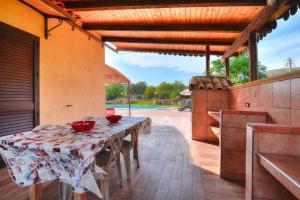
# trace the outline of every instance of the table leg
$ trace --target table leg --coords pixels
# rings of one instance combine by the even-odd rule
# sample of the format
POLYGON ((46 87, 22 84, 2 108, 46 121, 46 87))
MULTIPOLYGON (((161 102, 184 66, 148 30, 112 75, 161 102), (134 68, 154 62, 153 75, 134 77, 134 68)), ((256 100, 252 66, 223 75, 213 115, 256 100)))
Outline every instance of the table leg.
POLYGON ((74 192, 74 200, 86 200, 87 199, 86 196, 86 192, 82 192, 80 193, 74 192))
POLYGON ((41 199, 42 189, 42 185, 40 182, 39 184, 35 184, 31 186, 30 187, 30 200, 37 200, 41 199))
POLYGON ((139 135, 137 132, 136 139, 136 140, 133 147, 133 155, 135 156, 133 156, 136 160, 137 164, 137 168, 139 168, 140 167, 139 162, 138 147, 139 135))
POLYGON ((72 186, 71 186, 68 184, 61 182, 59 182, 59 200, 70 200, 71 198, 72 186))
POLYGON ((133 157, 136 159, 138 155, 137 156, 138 152, 137 154, 138 150, 138 146, 139 134, 137 133, 133 133, 137 135, 133 136, 135 137, 135 140, 133 146, 133 151, 134 149, 133 153, 133 157))

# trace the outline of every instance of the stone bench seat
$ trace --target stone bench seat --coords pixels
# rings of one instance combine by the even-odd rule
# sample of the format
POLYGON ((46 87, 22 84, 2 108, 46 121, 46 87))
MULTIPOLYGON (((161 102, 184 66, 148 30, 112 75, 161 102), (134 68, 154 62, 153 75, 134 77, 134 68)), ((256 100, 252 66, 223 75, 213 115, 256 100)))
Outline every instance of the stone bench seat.
POLYGON ((220 141, 220 128, 215 126, 211 126, 211 129, 212 131, 218 138, 220 141))
POLYGON ((208 111, 208 115, 215 120, 220 123, 221 119, 220 121, 220 112, 208 111))
POLYGON ((257 153, 259 162, 269 173, 273 176, 285 187, 299 199, 300 199, 300 156, 294 156, 282 155, 263 153, 257 153))
POLYGON ((247 128, 246 160, 246 199, 277 200, 285 199, 290 200, 300 199, 300 127, 289 125, 257 123, 248 123, 247 128))

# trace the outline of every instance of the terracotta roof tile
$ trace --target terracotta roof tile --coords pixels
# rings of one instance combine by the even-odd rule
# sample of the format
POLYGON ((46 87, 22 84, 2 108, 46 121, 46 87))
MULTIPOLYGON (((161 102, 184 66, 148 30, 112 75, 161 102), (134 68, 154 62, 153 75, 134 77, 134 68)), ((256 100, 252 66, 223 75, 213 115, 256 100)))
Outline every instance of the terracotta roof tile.
POLYGON ((189 87, 190 90, 199 89, 220 89, 218 90, 224 89, 228 89, 229 86, 232 86, 232 84, 228 78, 224 77, 203 76, 202 76, 198 76, 194 77, 190 80, 189 87))

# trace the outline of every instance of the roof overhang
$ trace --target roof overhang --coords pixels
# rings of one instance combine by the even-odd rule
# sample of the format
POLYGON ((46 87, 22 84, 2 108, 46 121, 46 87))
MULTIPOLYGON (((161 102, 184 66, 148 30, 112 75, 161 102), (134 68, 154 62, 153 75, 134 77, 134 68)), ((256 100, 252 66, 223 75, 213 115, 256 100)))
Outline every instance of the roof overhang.
POLYGON ((59 1, 55 0, 22 0, 35 9, 47 15, 62 17, 75 24, 84 31, 104 44, 109 41, 120 51, 150 52, 168 54, 198 56, 205 55, 206 49, 210 49, 210 54, 220 56, 225 59, 231 56, 236 55, 245 51, 249 32, 257 30, 259 40, 276 27, 276 20, 280 18, 287 19, 291 14, 295 14, 299 5, 299 0, 197 0, 186 1, 178 0, 166 0, 162 1, 150 0, 115 0, 111 1, 107 0, 63 0, 59 1))

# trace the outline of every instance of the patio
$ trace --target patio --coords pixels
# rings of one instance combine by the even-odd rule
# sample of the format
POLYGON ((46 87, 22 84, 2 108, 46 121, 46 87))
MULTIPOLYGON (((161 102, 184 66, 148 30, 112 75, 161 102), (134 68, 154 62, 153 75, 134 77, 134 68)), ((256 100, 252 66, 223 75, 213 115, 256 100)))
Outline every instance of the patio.
MULTIPOLYGON (((75 200, 96 199, 102 197, 94 179, 100 180, 104 199, 246 199, 290 200, 300 199, 300 116, 300 72, 296 71, 258 81, 258 41, 277 28, 277 20, 282 19, 286 20, 300 8, 300 0, 209 0, 193 1, 171 0, 162 1, 140 0, 119 0, 109 1, 87 0, 11 0, 0 2, 0 120, 0 150, 6 165, 1 161, 1 167, 6 167, 10 174, 9 178, 6 168, 0 170, 0 199, 63 199, 71 188, 75 200), (119 111, 123 118, 118 124, 105 119, 105 47, 115 52, 128 51, 165 54, 180 56, 205 56, 205 75, 191 77, 189 88, 192 93, 192 113, 171 110, 147 111, 133 111, 132 115, 119 111), (248 83, 237 86, 232 85, 230 79, 230 58, 245 53, 249 54, 248 83), (214 76, 211 72, 211 55, 220 56, 224 70, 224 76, 214 76), (138 117, 134 115, 150 116, 153 120, 152 133, 147 135, 151 122, 150 118, 138 117), (130 183, 120 178, 123 172, 129 178, 131 171, 132 177, 130 183), (75 132, 75 124, 91 128, 75 132), (130 149, 134 152, 132 163, 128 162, 130 149), (128 156, 124 162, 119 160, 121 154, 128 156), (58 198, 58 178, 62 191, 58 198), (118 165, 110 170, 112 163, 118 165)), ((119 72, 108 67, 114 79, 119 72)), ((120 75, 128 85, 129 79, 120 75)), ((121 117, 109 115, 109 119, 121 117)))
MULTIPOLYGON (((150 199, 162 200, 167 199, 174 200, 178 199, 195 200, 205 199, 210 200, 227 200, 244 199, 244 188, 238 181, 237 183, 220 178, 219 173, 219 147, 215 144, 210 144, 191 140, 191 112, 186 112, 182 113, 173 108, 173 110, 143 111, 133 111, 134 115, 146 115, 151 117, 153 121, 152 131, 151 135, 145 135, 141 136, 140 145, 141 169, 132 168, 132 178, 131 182, 125 183, 121 189, 118 184, 117 172, 115 169, 110 186, 110 194, 111 199, 150 199)), ((5 188, 5 190, 0 189, 0 195, 1 199, 8 199, 13 194, 15 200, 25 200, 29 199, 28 188, 20 188, 13 183, 7 173, 7 169, 2 169, 0 173, 0 188, 5 188)), ((51 200, 58 199, 58 182, 48 183, 44 188, 42 200, 51 200)), ((88 199, 98 199, 92 193, 88 193, 88 199)), ((126 111, 119 110, 118 113, 127 115, 126 111)), ((135 166, 134 160, 131 165, 135 166)))

